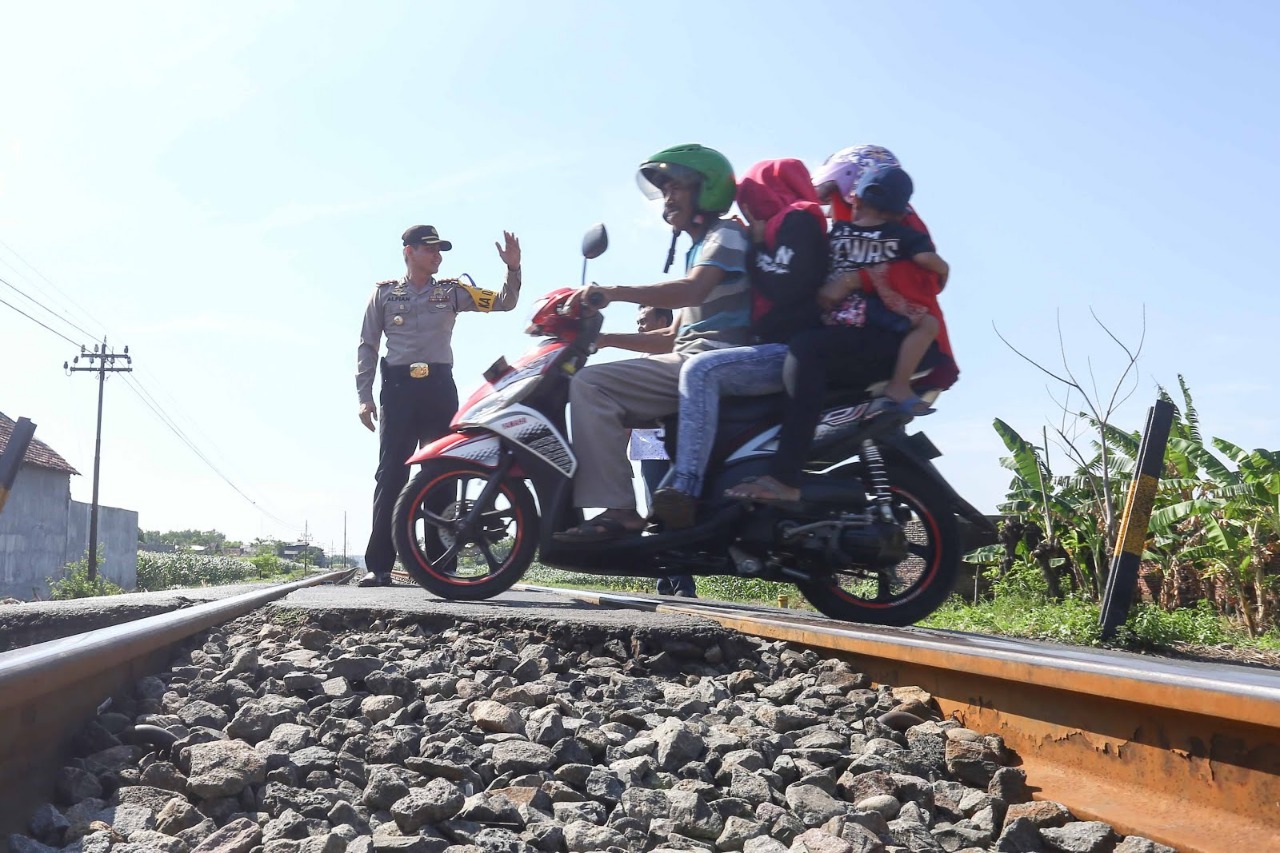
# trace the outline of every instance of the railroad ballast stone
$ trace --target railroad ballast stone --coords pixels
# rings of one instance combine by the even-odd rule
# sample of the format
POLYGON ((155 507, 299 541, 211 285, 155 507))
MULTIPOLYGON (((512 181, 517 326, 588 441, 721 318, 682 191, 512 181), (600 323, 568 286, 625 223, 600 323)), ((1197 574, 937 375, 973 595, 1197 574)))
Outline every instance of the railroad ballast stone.
POLYGON ((615 627, 546 624, 487 627, 466 623, 430 629, 408 617, 335 612, 316 614, 313 624, 285 626, 255 614, 210 632, 185 651, 167 674, 149 677, 76 736, 77 759, 57 773, 56 800, 31 815, 30 836, 9 836, 14 851, 90 853, 281 853, 667 851, 914 853, 918 851, 1061 851, 1065 853, 1163 853, 1169 849, 1141 837, 1120 838, 1105 824, 1077 820, 1059 803, 1029 802, 1025 778, 1000 740, 936 717, 930 695, 912 686, 875 688, 848 664, 776 642, 759 642, 710 626, 679 637, 615 627), (163 727, 179 740, 163 750, 130 740, 134 723, 163 727))

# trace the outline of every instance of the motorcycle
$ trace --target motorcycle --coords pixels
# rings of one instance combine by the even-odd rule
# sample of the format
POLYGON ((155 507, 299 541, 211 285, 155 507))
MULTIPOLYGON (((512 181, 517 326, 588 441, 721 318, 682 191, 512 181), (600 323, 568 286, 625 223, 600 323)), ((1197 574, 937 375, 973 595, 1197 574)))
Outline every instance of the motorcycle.
MULTIPOLYGON (((785 395, 724 399, 697 520, 693 527, 669 531, 654 523, 643 533, 601 542, 558 542, 552 534, 581 522, 582 511, 572 506, 573 479, 578 464, 567 431, 568 386, 593 353, 604 316, 569 301, 576 289, 561 287, 538 300, 527 333, 543 339, 512 365, 502 357, 484 373, 485 383, 462 404, 452 422, 453 432, 420 449, 407 463, 422 466, 400 494, 392 520, 398 554, 409 575, 426 590, 450 600, 486 600, 512 587, 539 553, 543 565, 575 572, 620 576, 725 575, 793 583, 819 612, 839 620, 897 626, 912 624, 932 613, 950 594, 962 560, 958 516, 993 537, 992 523, 956 493, 930 461, 941 454, 923 433, 906 434, 903 420, 887 413, 865 418, 875 388, 836 392, 827 401, 804 467, 800 501, 784 504, 754 504, 722 497, 726 489, 765 472, 775 450, 785 395)), ((604 253, 609 241, 603 224, 583 236, 583 285, 587 261, 604 253)), ((678 439, 678 424, 668 424, 667 434, 678 439)))

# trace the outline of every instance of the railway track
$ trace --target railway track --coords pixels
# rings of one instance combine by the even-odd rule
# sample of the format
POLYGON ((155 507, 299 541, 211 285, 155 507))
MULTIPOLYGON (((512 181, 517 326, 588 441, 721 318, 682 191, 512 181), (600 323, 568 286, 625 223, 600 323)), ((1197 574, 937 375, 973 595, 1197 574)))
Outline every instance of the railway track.
POLYGON ((792 642, 830 653, 847 655, 876 683, 919 686, 931 693, 943 713, 973 730, 999 734, 1018 755, 1037 798, 1063 803, 1080 818, 1107 822, 1121 832, 1140 834, 1187 852, 1280 851, 1280 672, 1253 668, 1174 661, 1131 654, 944 631, 887 629, 841 624, 822 617, 715 602, 557 590, 588 603, 700 616, 745 633, 792 642))
POLYGON ((66 753, 71 735, 92 716, 101 702, 137 680, 166 666, 173 646, 194 635, 245 614, 298 589, 339 580, 350 575, 350 569, 310 577, 306 579, 10 651, 0 654, 0 804, 0 832, 21 832, 32 807, 48 799, 53 786, 53 776, 66 753))
MULTIPOLYGON (((1036 797, 1064 803, 1079 819, 1105 821, 1124 834, 1142 835, 1184 851, 1266 851, 1280 848, 1280 675, 1266 670, 1177 662, 1131 655, 936 631, 879 629, 847 625, 779 609, 524 586, 524 590, 566 596, 587 605, 654 611, 706 618, 743 633, 800 644, 851 661, 877 684, 916 685, 931 693, 943 714, 976 731, 998 734, 1016 752, 1036 797)), ((0 803, 0 831, 20 831, 29 808, 45 800, 72 733, 91 715, 102 698, 162 666, 172 645, 307 585, 336 580, 344 573, 331 574, 0 655, 0 803)))

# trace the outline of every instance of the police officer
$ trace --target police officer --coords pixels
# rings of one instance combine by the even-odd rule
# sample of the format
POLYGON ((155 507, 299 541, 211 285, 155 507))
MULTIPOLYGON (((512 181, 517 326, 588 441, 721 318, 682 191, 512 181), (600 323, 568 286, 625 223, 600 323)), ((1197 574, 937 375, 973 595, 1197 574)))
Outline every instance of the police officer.
POLYGON ((467 280, 436 279, 444 251, 452 249, 451 242, 441 239, 433 225, 415 225, 401 235, 407 275, 400 279, 378 282, 365 312, 358 350, 356 379, 360 420, 371 432, 379 415, 373 399, 373 382, 382 336, 387 337, 387 354, 380 362, 382 377, 380 400, 379 454, 373 505, 373 527, 365 555, 367 572, 359 586, 389 586, 396 556, 391 532, 394 504, 410 475, 406 461, 417 448, 445 434, 459 403, 453 377, 451 339, 457 313, 467 311, 508 311, 516 307, 521 283, 521 248, 514 234, 504 231, 504 245, 495 245, 508 270, 501 293, 479 289, 467 280))

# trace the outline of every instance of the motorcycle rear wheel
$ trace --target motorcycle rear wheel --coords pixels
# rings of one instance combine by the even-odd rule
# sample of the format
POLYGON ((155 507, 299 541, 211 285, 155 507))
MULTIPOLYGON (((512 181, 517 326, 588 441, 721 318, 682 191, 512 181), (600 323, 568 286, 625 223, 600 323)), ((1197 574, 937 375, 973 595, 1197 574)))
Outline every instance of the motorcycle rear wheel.
POLYGON ((825 616, 845 621, 899 627, 914 624, 934 612, 949 596, 957 578, 961 556, 958 525, 947 497, 937 485, 915 471, 900 468, 889 472, 894 514, 903 526, 910 554, 906 560, 878 572, 868 569, 860 573, 835 571, 796 585, 808 601, 825 616))
POLYGON ((495 494, 481 510, 479 529, 466 531, 461 522, 475 505, 494 470, 467 461, 447 458, 428 461, 400 494, 393 513, 393 528, 397 553, 404 568, 419 585, 438 596, 452 600, 483 600, 505 591, 519 580, 534 558, 538 542, 539 518, 535 500, 522 480, 504 477, 495 494))

